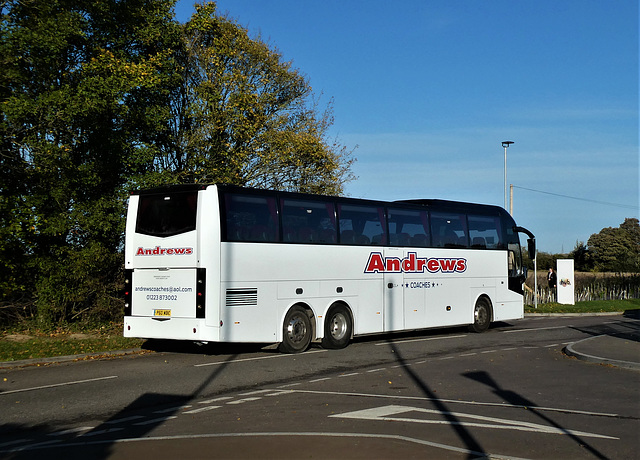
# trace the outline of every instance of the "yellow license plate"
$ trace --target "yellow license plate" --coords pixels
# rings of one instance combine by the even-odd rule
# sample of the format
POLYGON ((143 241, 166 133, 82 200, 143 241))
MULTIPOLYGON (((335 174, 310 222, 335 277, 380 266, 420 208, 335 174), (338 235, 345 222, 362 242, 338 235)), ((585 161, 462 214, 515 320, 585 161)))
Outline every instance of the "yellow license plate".
POLYGON ((154 316, 165 317, 170 317, 171 315, 171 310, 169 309, 158 309, 154 310, 154 316))

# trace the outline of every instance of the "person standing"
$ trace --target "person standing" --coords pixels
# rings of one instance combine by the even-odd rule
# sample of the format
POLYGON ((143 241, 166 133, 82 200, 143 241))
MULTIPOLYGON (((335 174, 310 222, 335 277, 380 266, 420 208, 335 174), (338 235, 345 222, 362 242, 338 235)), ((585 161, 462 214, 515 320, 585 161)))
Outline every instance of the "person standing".
POLYGON ((547 276, 548 286, 555 300, 555 296, 557 285, 557 276, 553 269, 554 268, 550 268, 547 276))

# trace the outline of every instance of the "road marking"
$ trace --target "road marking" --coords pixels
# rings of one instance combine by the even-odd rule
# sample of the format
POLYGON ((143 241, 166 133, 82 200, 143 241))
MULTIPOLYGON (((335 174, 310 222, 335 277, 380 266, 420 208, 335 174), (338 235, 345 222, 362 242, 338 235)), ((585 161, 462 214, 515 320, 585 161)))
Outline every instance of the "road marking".
POLYGON ((294 383, 282 385, 278 387, 276 387, 280 389, 287 388, 295 386, 298 386, 302 384, 301 382, 297 382, 299 383, 294 383))
POLYGON ((190 405, 183 405, 179 406, 171 407, 169 408, 156 411, 153 411, 153 413, 158 414, 175 412, 183 409, 187 409, 193 407, 190 405))
POLYGON ((238 394, 241 396, 250 396, 256 394, 260 394, 269 392, 272 390, 265 389, 261 389, 263 390, 259 390, 248 392, 238 394))
MULTIPOLYGON (((427 446, 464 454, 468 457, 479 458, 487 458, 487 452, 480 452, 458 447, 400 435, 392 435, 376 433, 356 433, 334 432, 297 432, 262 432, 240 433, 213 433, 189 435, 163 436, 158 436, 135 438, 120 438, 94 442, 94 445, 106 444, 108 445, 117 444, 140 443, 160 441, 173 441, 182 440, 205 439, 239 438, 248 437, 253 438, 258 436, 271 438, 279 436, 294 437, 350 438, 359 439, 382 439, 400 441, 427 446)), ((497 458, 508 458, 512 460, 521 460, 516 457, 492 453, 488 457, 497 458)), ((7 452, 17 452, 25 450, 31 450, 35 445, 28 445, 30 446, 4 451, 7 452)), ((76 446, 76 443, 68 443, 56 447, 76 446)), ((58 440, 49 443, 58 442, 63 442, 58 440)))
POLYGON ((308 381, 310 382, 308 383, 314 383, 322 381, 331 380, 330 376, 325 378, 320 378, 308 381))
POLYGON ((510 333, 525 332, 536 331, 547 330, 560 329, 573 327, 572 325, 568 325, 566 326, 545 327, 541 328, 531 328, 523 329, 511 330, 501 331, 504 333, 510 333))
POLYGON ((217 398, 211 399, 203 401, 200 401, 199 404, 208 404, 214 402, 222 401, 226 400, 233 399, 233 397, 219 397, 217 398))
POLYGON ((76 428, 71 428, 66 430, 50 433, 49 432, 48 436, 60 436, 82 432, 86 432, 94 429, 96 427, 74 427, 76 428))
POLYGON ((377 368, 379 369, 368 370, 367 373, 371 373, 378 372, 386 370, 386 368, 377 368))
POLYGON ((106 424, 114 424, 123 423, 144 418, 144 416, 132 416, 123 418, 120 419, 112 420, 104 422, 106 424))
POLYGON ((458 356, 460 357, 473 356, 477 354, 476 352, 472 352, 472 353, 459 354, 458 356))
POLYGON ((211 410, 217 409, 223 406, 206 406, 201 408, 183 412, 183 414, 194 414, 211 410))
MULTIPOLYGON (((264 356, 259 357, 238 359, 235 360, 204 363, 194 365, 194 367, 199 367, 230 364, 244 362, 263 360, 267 359, 282 358, 290 358, 293 356, 301 356, 299 355, 280 354, 276 355, 264 356)), ((306 355, 317 353, 323 353, 329 350, 313 350, 303 353, 306 355)))
POLYGON ((342 374, 341 374, 337 376, 341 378, 343 377, 347 377, 359 375, 361 374, 358 372, 354 372, 356 373, 342 374))
POLYGON ((428 424, 457 425, 468 427, 474 427, 509 430, 524 431, 551 434, 567 434, 585 437, 608 439, 620 439, 616 437, 581 431, 565 429, 528 422, 457 412, 444 411, 407 406, 391 405, 361 410, 339 414, 329 415, 330 418, 344 418, 365 420, 392 421, 428 424), (453 415, 457 420, 428 419, 420 418, 396 417, 409 412, 428 414, 433 414, 439 416, 453 415), (486 423, 460 421, 460 419, 469 419, 486 423))
POLYGON ((469 335, 456 335, 454 336, 434 337, 414 339, 403 340, 397 341, 393 341, 377 343, 374 345, 377 346, 395 344, 404 343, 417 342, 426 341, 439 340, 457 338, 466 337, 469 335))
POLYGON ((26 443, 32 441, 33 439, 26 438, 24 439, 20 439, 7 442, 3 443, 0 443, 0 448, 2 448, 17 444, 26 443))
POLYGON ((489 350, 487 351, 482 351, 481 354, 483 354, 494 353, 498 351, 496 350, 489 350))
POLYGON ((252 398, 246 398, 238 400, 228 402, 225 404, 231 405, 235 405, 242 404, 248 402, 254 401, 262 399, 263 398, 254 397, 252 398))
POLYGON ((79 384, 84 383, 88 383, 105 380, 117 378, 119 376, 110 376, 106 377, 82 380, 54 384, 28 388, 5 391, 0 392, 0 396, 9 394, 13 394, 17 393, 51 388, 79 384))
POLYGON ((124 428, 110 428, 106 429, 100 430, 93 432, 84 433, 80 436, 85 437, 90 437, 108 433, 110 434, 115 432, 124 430, 124 428))
POLYGON ((495 407, 511 408, 552 412, 557 412, 571 414, 585 415, 617 418, 620 414, 587 411, 568 409, 539 406, 519 405, 515 404, 472 401, 432 398, 417 396, 406 396, 349 392, 306 390, 292 389, 287 392, 292 393, 300 393, 315 394, 337 396, 349 396, 384 399, 392 399, 416 401, 435 401, 445 403, 495 407))
POLYGON ((550 348, 558 346, 558 344, 552 344, 544 346, 544 348, 550 348))
POLYGON ((161 423, 168 420, 177 418, 177 416, 168 416, 166 417, 162 417, 149 420, 142 422, 135 423, 134 425, 138 426, 142 426, 157 423, 161 423))

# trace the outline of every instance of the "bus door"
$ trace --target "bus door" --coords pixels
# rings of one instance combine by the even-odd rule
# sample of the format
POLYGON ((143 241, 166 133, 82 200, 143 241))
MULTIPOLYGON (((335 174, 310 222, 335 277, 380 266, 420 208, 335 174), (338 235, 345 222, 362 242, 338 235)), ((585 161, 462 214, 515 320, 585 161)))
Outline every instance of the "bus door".
MULTIPOLYGON (((404 285, 403 287, 404 278, 402 270, 386 270, 383 278, 384 286, 384 331, 389 331, 400 330, 404 328, 404 285)), ((386 248, 384 254, 385 260, 396 259, 401 262, 404 253, 402 249, 396 248, 386 248)))

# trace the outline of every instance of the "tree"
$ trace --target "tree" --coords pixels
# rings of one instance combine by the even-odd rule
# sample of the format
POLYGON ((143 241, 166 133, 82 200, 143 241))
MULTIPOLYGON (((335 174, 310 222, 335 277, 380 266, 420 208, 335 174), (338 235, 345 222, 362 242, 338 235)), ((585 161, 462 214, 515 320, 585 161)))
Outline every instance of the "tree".
POLYGON ((172 117, 171 134, 155 164, 164 182, 210 182, 224 182, 233 184, 317 193, 340 194, 344 183, 352 178, 350 167, 353 161, 344 147, 327 139, 327 133, 333 122, 331 103, 321 112, 308 82, 289 62, 283 62, 280 54, 258 40, 249 38, 247 31, 228 19, 217 15, 214 2, 196 6, 196 12, 183 29, 184 44, 179 57, 183 71, 182 87, 172 95, 172 117))
POLYGON ((575 270, 580 272, 584 272, 592 270, 592 266, 589 262, 588 255, 588 249, 586 243, 579 241, 581 242, 576 242, 576 245, 573 251, 569 254, 569 258, 574 259, 575 266, 575 270))
POLYGON ((636 273, 640 272, 640 227, 638 219, 634 218, 626 218, 624 222, 617 228, 608 227, 603 229, 597 234, 592 234, 588 241, 589 255, 589 259, 593 264, 595 269, 599 271, 626 272, 631 272, 636 273))
POLYGON ((313 192, 341 193, 343 184, 352 178, 350 152, 327 136, 333 121, 331 103, 322 111, 306 79, 264 43, 249 38, 246 31, 231 21, 216 15, 215 4, 198 5, 196 14, 183 26, 173 19, 174 0, 4 0, 0 2, 0 293, 0 301, 35 302, 38 317, 48 324, 76 319, 88 313, 93 317, 121 311, 117 288, 121 273, 125 201, 131 189, 169 183, 219 182, 313 192))
POLYGON ((124 187, 139 166, 132 158, 146 150, 139 133, 147 131, 166 105, 172 74, 172 47, 179 46, 179 29, 172 16, 174 1, 108 0, 91 1, 65 0, 10 0, 2 3, 0 54, 2 60, 0 122, 1 146, 0 201, 0 274, 4 298, 15 298, 20 292, 31 293, 38 307, 38 314, 46 321, 68 320, 95 306, 107 308, 115 302, 114 284, 121 266, 119 252, 122 243, 124 187))

